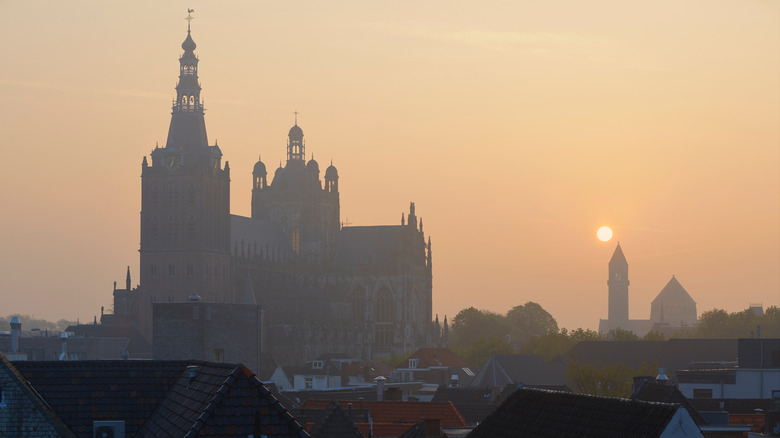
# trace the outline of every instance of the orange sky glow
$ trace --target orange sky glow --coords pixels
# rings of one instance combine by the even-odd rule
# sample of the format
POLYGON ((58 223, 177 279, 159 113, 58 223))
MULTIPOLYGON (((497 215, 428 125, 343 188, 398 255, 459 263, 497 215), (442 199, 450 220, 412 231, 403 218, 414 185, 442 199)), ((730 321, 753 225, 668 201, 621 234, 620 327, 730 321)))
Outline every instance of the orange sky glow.
POLYGON ((342 219, 354 225, 398 224, 412 200, 433 243, 434 313, 450 318, 469 305, 502 313, 528 301, 538 302, 564 326, 595 329, 607 312, 607 263, 618 240, 630 264, 630 317, 648 318, 651 301, 673 274, 697 302, 699 313, 716 307, 737 312, 750 304, 780 305, 780 2, 770 0, 544 1, 257 2, 253 1, 115 2, 0 1, 0 142, 7 166, 1 174, 0 314, 23 313, 45 318, 90 320, 112 304, 112 282, 123 284, 126 265, 138 282, 141 159, 166 138, 188 8, 195 9, 192 33, 197 49, 209 140, 217 141, 231 167, 231 211, 249 216, 252 167, 260 154, 270 169, 285 157, 286 136, 297 108, 309 155, 339 167, 342 219), (613 228, 613 240, 600 243, 595 232, 602 224, 613 228))

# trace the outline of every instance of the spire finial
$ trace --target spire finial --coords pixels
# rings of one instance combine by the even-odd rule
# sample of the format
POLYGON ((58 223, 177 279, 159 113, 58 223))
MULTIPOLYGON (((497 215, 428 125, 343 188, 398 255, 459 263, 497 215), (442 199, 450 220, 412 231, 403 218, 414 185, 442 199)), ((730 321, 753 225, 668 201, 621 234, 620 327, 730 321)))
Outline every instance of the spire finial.
POLYGON ((295 120, 294 118, 295 122, 296 127, 297 125, 297 116, 299 113, 296 108, 296 110, 294 112, 295 120))
POLYGON ((190 33, 190 28, 191 20, 195 18, 190 15, 194 12, 194 9, 189 9, 188 7, 188 16, 184 19, 188 21, 188 33, 190 33))

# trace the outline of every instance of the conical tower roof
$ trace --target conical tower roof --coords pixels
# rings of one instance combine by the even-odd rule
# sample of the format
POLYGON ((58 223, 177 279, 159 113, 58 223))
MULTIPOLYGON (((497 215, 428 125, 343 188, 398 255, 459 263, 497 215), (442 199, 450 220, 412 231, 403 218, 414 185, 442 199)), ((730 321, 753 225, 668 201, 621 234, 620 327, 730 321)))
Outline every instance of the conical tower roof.
POLYGON ((621 247, 619 243, 618 244, 609 263, 611 265, 627 265, 627 261, 624 255, 621 247))

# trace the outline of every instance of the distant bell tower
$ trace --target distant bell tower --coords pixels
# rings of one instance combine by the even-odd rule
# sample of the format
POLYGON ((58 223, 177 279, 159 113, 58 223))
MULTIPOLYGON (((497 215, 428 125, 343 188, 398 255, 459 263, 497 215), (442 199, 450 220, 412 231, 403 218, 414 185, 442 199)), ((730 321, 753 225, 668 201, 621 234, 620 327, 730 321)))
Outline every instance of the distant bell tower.
POLYGON ((629 319, 629 312, 628 289, 629 285, 628 274, 628 264, 619 243, 618 244, 609 263, 608 294, 608 319, 610 328, 622 327, 628 331, 627 323, 629 319))
POLYGON ((155 147, 151 154, 151 166, 144 157, 142 165, 142 187, 140 264, 140 289, 139 324, 144 335, 151 340, 152 302, 185 302, 190 295, 198 295, 203 301, 222 302, 230 301, 231 293, 230 270, 229 165, 221 163, 222 153, 217 144, 209 145, 206 133, 203 104, 200 97, 201 88, 198 82, 198 59, 194 52, 196 45, 191 36, 189 22, 187 35, 182 45, 184 52, 179 59, 180 69, 167 140, 165 147, 155 147))

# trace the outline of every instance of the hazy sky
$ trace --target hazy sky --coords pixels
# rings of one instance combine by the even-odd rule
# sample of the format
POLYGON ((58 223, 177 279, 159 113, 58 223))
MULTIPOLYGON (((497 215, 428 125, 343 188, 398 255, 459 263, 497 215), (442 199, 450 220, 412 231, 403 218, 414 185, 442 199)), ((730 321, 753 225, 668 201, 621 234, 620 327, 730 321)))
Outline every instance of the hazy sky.
POLYGON ((259 154, 271 170, 285 157, 286 135, 297 108, 308 149, 323 166, 331 160, 339 168, 342 218, 355 225, 397 224, 413 200, 433 243, 434 313, 451 317, 468 305, 500 312, 528 301, 538 302, 564 326, 595 328, 607 311, 607 263, 618 239, 630 264, 630 313, 633 318, 649 318, 650 302, 674 274, 697 302, 699 312, 717 307, 737 312, 752 303, 780 304, 780 2, 774 1, 449 1, 172 1, 1 1, 0 6, 0 142, 7 166, 1 174, 0 312, 89 321, 112 302, 112 282, 123 284, 127 264, 137 283, 141 158, 166 139, 188 7, 195 9, 192 34, 197 43, 209 141, 217 141, 231 167, 231 209, 235 214, 250 215, 251 170, 259 154), (600 243, 594 234, 600 225, 612 226, 616 234, 612 242, 600 243))

